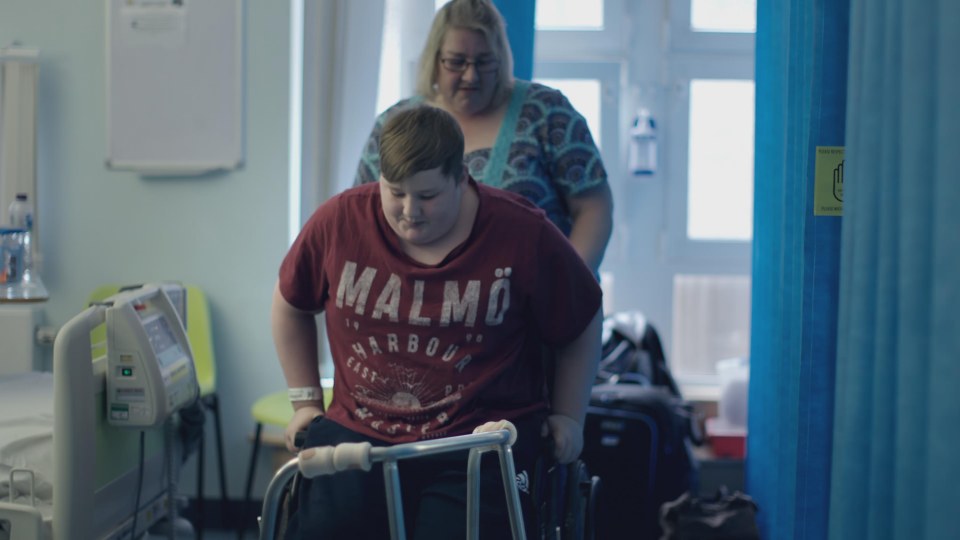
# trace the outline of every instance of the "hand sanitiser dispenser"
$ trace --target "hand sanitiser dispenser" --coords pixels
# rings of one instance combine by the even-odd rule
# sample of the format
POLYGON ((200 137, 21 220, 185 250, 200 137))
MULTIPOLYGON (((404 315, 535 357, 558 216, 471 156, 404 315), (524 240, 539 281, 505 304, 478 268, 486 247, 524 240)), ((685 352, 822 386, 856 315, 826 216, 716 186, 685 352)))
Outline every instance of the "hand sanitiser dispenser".
POLYGON ((640 108, 631 128, 628 149, 628 167, 631 174, 637 176, 655 175, 657 168, 657 145, 656 124, 648 109, 640 108))
POLYGON ((142 428, 158 426, 180 408, 195 402, 199 392, 191 349, 180 319, 167 294, 159 287, 145 286, 139 289, 120 293, 107 299, 105 322, 107 331, 107 417, 110 425, 142 428))

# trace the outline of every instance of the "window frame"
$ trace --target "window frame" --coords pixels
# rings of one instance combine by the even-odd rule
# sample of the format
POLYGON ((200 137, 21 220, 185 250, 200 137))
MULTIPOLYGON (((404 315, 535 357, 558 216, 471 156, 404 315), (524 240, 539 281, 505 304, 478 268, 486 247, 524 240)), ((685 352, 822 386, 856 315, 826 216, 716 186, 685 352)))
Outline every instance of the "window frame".
MULTIPOLYGON (((676 320, 678 307, 675 299, 677 277, 685 275, 744 276, 752 280, 752 240, 714 240, 689 238, 687 227, 688 218, 691 85, 692 80, 742 80, 755 81, 754 60, 755 33, 694 31, 691 26, 691 0, 670 0, 665 24, 670 31, 663 54, 666 91, 665 129, 660 130, 664 170, 669 181, 665 187, 666 214, 661 238, 662 252, 669 271, 672 290, 670 312, 674 319, 671 324, 671 351, 682 329, 676 320)), ((719 375, 713 377, 697 372, 685 372, 680 355, 672 357, 675 376, 685 391, 710 399, 719 397, 719 375)))
POLYGON ((755 43, 755 32, 732 32, 696 31, 691 26, 691 0, 671 0, 669 4, 670 46, 671 51, 701 52, 705 51, 748 54, 753 55, 755 43))
POLYGON ((622 16, 625 10, 624 0, 600 0, 604 3, 603 30, 535 29, 534 59, 552 60, 581 59, 587 56, 597 56, 609 58, 620 58, 623 54, 623 37, 626 26, 622 16))
POLYGON ((693 265, 708 265, 711 272, 738 273, 750 274, 750 260, 752 241, 740 240, 695 240, 687 236, 689 182, 690 102, 690 86, 692 80, 714 79, 719 80, 754 80, 753 59, 728 55, 675 53, 670 55, 670 79, 673 83, 667 111, 667 122, 671 129, 666 130, 666 157, 670 178, 675 179, 668 187, 668 217, 666 221, 665 239, 667 257, 675 262, 693 265))

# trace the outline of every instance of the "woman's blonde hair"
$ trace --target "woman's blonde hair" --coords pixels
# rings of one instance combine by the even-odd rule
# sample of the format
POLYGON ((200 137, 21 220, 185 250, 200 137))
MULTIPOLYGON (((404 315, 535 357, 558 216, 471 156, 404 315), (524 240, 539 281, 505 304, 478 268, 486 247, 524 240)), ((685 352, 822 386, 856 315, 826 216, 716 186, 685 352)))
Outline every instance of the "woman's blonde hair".
POLYGON ((416 91, 420 95, 432 100, 436 95, 437 91, 434 85, 439 67, 438 59, 443 42, 448 30, 455 28, 477 31, 483 34, 492 51, 500 61, 492 106, 502 103, 509 95, 513 85, 513 57, 506 34, 504 21, 500 13, 490 0, 451 0, 436 13, 419 60, 416 91))
POLYGON ((446 111, 426 104, 421 104, 401 110, 389 118, 383 128, 380 139, 380 156, 381 174, 388 183, 398 183, 418 173, 439 167, 442 174, 447 177, 453 177, 456 182, 460 181, 463 173, 464 137, 457 121, 446 111))

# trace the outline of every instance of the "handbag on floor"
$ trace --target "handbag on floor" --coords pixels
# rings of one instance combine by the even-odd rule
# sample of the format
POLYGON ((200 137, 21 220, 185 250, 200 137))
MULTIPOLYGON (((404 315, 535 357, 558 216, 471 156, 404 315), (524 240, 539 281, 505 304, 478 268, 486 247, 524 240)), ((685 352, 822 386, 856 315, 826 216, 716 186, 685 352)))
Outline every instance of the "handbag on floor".
POLYGON ((686 493, 675 500, 664 504, 660 511, 660 520, 663 534, 659 540, 759 540, 760 537, 756 522, 757 505, 750 497, 739 491, 729 493, 725 488, 721 488, 713 499, 701 499, 686 493))

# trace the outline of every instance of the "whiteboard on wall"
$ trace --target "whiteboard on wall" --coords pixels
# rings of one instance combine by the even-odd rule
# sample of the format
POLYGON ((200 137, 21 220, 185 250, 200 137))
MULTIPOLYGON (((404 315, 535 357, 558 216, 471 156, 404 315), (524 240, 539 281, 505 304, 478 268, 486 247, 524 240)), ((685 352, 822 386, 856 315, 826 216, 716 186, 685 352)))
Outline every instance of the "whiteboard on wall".
POLYGON ((135 171, 145 175, 194 175, 240 167, 243 160, 243 0, 106 0, 107 6, 107 164, 109 168, 135 171))

